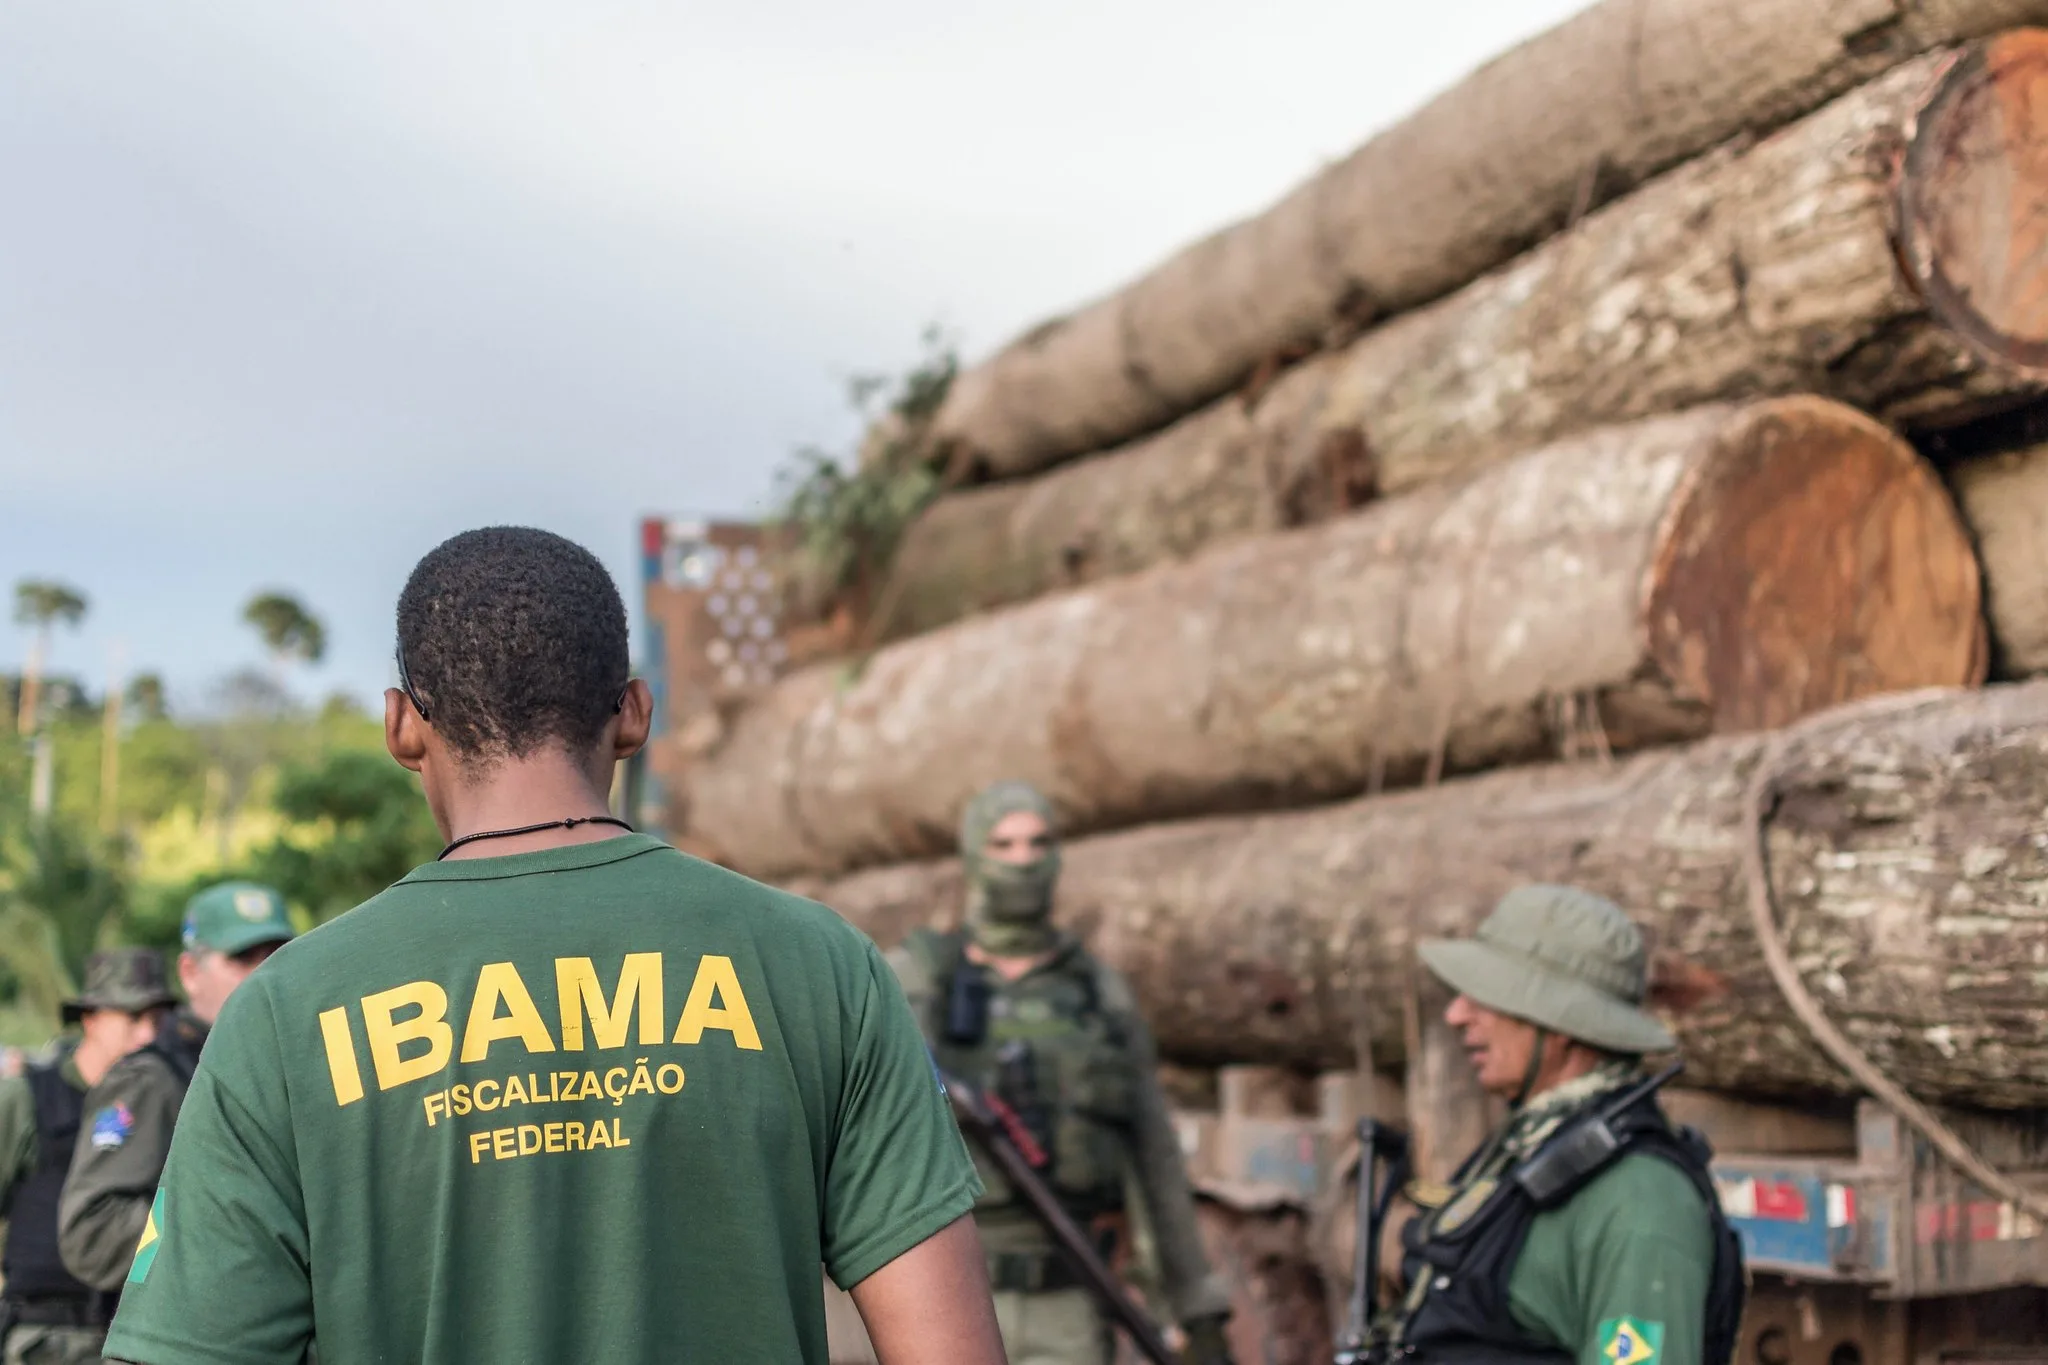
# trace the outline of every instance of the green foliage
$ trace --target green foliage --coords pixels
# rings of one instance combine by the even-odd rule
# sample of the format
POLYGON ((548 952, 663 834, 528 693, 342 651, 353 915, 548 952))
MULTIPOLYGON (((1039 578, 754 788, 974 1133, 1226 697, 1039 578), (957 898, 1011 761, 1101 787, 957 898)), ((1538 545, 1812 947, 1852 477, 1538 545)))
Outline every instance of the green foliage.
POLYGON ((386 756, 360 751, 330 753, 315 763, 286 765, 271 794, 271 806, 298 826, 256 853, 247 872, 251 877, 277 886, 290 901, 307 909, 318 920, 329 918, 380 892, 439 851, 440 839, 413 776, 386 756))
MULTIPOLYGON (((821 619, 843 604, 867 607, 907 527, 941 489, 941 480, 924 455, 924 435, 958 372, 957 352, 936 326, 923 334, 924 358, 897 381, 880 418, 869 425, 869 450, 846 461, 811 446, 798 450, 777 478, 778 522, 790 535, 782 556, 789 608, 798 618, 821 619)), ((893 387, 886 376, 860 375, 848 381, 849 399, 857 413, 869 420, 875 399, 893 387)))
POLYGON ((58 623, 75 627, 81 622, 89 607, 88 599, 77 589, 53 580, 30 580, 18 581, 15 590, 14 620, 19 623, 42 630, 58 623))
POLYGON ((256 594, 244 608, 243 619, 256 630, 266 649, 280 662, 295 660, 317 664, 325 655, 325 627, 295 596, 273 591, 256 594))
POLYGON ((126 705, 135 716, 144 720, 162 720, 168 716, 166 690, 161 676, 155 673, 141 673, 132 678, 127 688, 124 699, 126 705))

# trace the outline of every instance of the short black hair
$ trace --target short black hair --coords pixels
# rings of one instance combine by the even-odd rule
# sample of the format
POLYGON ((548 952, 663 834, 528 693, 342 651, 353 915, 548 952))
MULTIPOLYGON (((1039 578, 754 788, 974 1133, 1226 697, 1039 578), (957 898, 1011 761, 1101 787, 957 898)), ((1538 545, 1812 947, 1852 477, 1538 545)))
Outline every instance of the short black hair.
POLYGON ((417 564, 400 594, 397 611, 398 656, 402 683, 438 733, 461 759, 478 762, 521 757, 553 744, 576 753, 598 742, 630 679, 627 618, 617 587, 599 560, 582 546, 550 532, 526 527, 496 526, 465 532, 438 545, 417 564))

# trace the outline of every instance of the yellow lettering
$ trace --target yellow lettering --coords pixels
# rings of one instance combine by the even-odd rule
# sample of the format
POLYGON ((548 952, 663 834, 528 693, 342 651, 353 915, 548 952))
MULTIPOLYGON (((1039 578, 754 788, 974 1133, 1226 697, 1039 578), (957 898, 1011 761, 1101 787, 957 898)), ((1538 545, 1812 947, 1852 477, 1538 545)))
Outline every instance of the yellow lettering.
POLYGON ((621 1121, 617 1118, 612 1119, 612 1141, 614 1147, 623 1147, 631 1145, 631 1140, 623 1136, 621 1130, 621 1121))
POLYGON ((487 1079, 476 1083, 474 1090, 474 1101, 476 1109, 481 1112, 491 1112, 500 1107, 501 1101, 497 1094, 500 1084, 497 1080, 487 1079), (492 1097, 488 1103, 485 1102, 484 1092, 487 1087, 492 1090, 492 1097))
POLYGON ((520 1077, 515 1074, 505 1082, 502 1104, 509 1106, 516 1101, 523 1104, 529 1102, 529 1095, 520 1077))
POLYGON ((491 1138, 494 1158, 500 1160, 513 1159, 517 1154, 514 1139, 515 1130, 511 1128, 502 1128, 491 1131, 491 1138))
POLYGON ((580 1121, 567 1121, 565 1127, 565 1141, 567 1150, 574 1152, 584 1150, 585 1125, 580 1121))
POLYGON ((525 1156, 537 1153, 542 1149, 542 1133, 539 1126, 526 1124, 517 1128, 517 1147, 518 1155, 525 1156))
POLYGON ((480 1164, 485 1147, 489 1145, 491 1134, 486 1131, 478 1131, 469 1135, 469 1141, 472 1164, 480 1164))
POLYGON ((590 1126, 587 1150, 596 1150, 600 1148, 609 1148, 613 1145, 609 1128, 603 1121, 598 1121, 590 1126))
POLYGON ((607 1002, 591 958, 557 958, 556 965, 563 1051, 585 1049, 585 1014, 589 1020, 589 1032, 600 1050, 625 1047, 629 1020, 637 1000, 639 1045, 658 1045, 662 1040, 664 998, 661 952, 628 954, 624 957, 616 990, 607 1002))
POLYGON ((345 1007, 338 1007, 321 1013, 319 1017, 332 1084, 338 1106, 345 1106, 363 1098, 364 1091, 345 1007))
POLYGON ((447 997, 441 985, 423 980, 361 998, 370 1052, 380 1091, 436 1074, 448 1064, 453 1040, 451 1027, 446 1023, 447 997), (408 1058, 401 1055, 402 1046, 414 1042, 425 1042, 425 1050, 408 1058), (395 1018, 398 1010, 413 1007, 419 1012, 401 1022, 395 1018))
POLYGON ((430 1128, 435 1126, 439 1118, 448 1114, 450 1096, 447 1091, 429 1093, 423 1099, 426 1121, 430 1128))
POLYGON ((563 1136, 564 1124, 560 1122, 551 1122, 544 1125, 544 1150, 550 1153, 558 1153, 563 1151, 563 1136))
POLYGON ((536 1073, 528 1073, 526 1080, 529 1102, 537 1104, 551 1102, 551 1096, 540 1087, 536 1073))
POLYGON ((709 954, 702 956, 673 1040, 676 1044, 697 1044, 706 1028, 723 1030, 732 1033, 736 1047, 745 1050, 761 1050, 762 1046, 730 957, 709 954))
POLYGON ((467 1084, 457 1084, 450 1093, 453 1113, 457 1116, 466 1116, 472 1112, 471 1090, 467 1084))
POLYGON ((486 1059, 491 1042, 511 1038, 520 1040, 528 1053, 554 1052, 554 1044, 516 968, 510 962, 488 963, 481 970, 466 1022, 460 1060, 468 1064, 486 1059), (507 1008, 504 1014, 497 1013, 500 1002, 507 1008))

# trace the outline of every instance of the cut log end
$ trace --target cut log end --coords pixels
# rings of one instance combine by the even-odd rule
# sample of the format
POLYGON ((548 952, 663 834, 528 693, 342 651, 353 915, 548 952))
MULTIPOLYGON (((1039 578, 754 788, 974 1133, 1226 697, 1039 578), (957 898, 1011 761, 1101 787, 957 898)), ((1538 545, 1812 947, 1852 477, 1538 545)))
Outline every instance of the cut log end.
POLYGON ((1833 403, 1797 397, 1751 406, 1729 424, 1666 517, 1647 588, 1650 657, 1681 689, 1707 704, 1721 732, 1775 728, 1818 709, 1878 693, 1929 686, 1971 686, 1983 680, 1986 647, 1977 563, 1969 536, 1940 482, 1901 440, 1877 423, 1833 403))
POLYGON ((1906 271, 1934 313, 1989 361, 2048 379, 2048 29, 2019 29, 1965 49, 1939 80, 1923 108, 1905 152, 1900 175, 1898 217, 1900 255, 1906 271))

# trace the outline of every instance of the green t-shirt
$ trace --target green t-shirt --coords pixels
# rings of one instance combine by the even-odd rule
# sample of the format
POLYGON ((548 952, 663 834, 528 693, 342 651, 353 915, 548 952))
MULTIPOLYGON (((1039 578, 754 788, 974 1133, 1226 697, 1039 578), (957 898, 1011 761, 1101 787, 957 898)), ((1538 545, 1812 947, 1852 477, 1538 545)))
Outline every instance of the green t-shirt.
POLYGON ((1509 1278, 1510 1312, 1523 1328, 1571 1352, 1579 1365, 1638 1362, 1642 1365, 1700 1365, 1705 1306, 1713 1263, 1713 1239, 1707 1208, 1691 1181, 1667 1160, 1643 1153, 1624 1157, 1561 1206, 1537 1215, 1509 1278))
POLYGON ((874 945, 832 913, 636 835, 533 853, 426 865, 374 900, 284 947, 231 998, 206 1048, 106 1351, 146 1365, 298 1362, 315 1334, 322 1365, 380 1362, 827 1362, 819 1266, 847 1288, 970 1210, 981 1189, 908 1005, 874 945))

